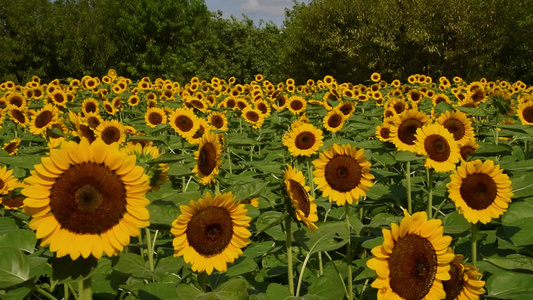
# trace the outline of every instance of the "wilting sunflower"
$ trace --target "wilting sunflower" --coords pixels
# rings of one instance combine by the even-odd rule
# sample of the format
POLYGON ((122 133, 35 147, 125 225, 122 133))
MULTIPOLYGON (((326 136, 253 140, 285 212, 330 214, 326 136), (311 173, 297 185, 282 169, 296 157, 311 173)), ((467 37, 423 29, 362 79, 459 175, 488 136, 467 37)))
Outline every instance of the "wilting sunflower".
POLYGON ((32 118, 30 124, 30 132, 37 135, 44 133, 47 129, 51 129, 53 125, 57 123, 59 118, 59 111, 54 105, 50 104, 46 104, 43 108, 39 109, 32 118))
POLYGON ((533 100, 528 100, 530 101, 524 101, 519 104, 519 108, 517 113, 520 120, 523 125, 533 125, 533 100))
POLYGON ((153 128, 160 124, 163 124, 167 122, 167 117, 164 110, 161 108, 154 107, 152 108, 148 108, 145 114, 145 121, 147 125, 153 128))
POLYGON ((360 197, 366 196, 366 193, 373 184, 374 175, 370 173, 371 163, 365 159, 364 149, 358 149, 348 144, 342 145, 333 144, 331 148, 325 150, 320 154, 319 158, 314 160, 313 164, 315 168, 314 173, 314 181, 317 185, 317 188, 322 191, 324 197, 329 197, 330 202, 334 201, 339 205, 344 205, 346 201, 350 204, 353 202, 358 203, 360 197))
POLYGON ((324 128, 330 132, 336 132, 340 131, 343 127, 346 119, 344 114, 337 108, 335 108, 331 110, 324 116, 323 123, 324 128))
POLYGON ((92 98, 86 98, 82 103, 82 111, 84 114, 93 113, 98 113, 99 111, 99 103, 96 99, 92 98))
POLYGON ((172 222, 171 232, 175 237, 173 241, 174 251, 174 256, 183 256, 186 263, 190 263, 193 271, 211 274, 214 269, 223 272, 227 270, 227 262, 232 263, 242 253, 241 249, 250 243, 249 237, 252 235, 248 229, 251 218, 247 216, 247 210, 244 204, 237 202, 235 196, 230 192, 213 196, 209 193, 197 201, 190 200, 189 205, 180 205, 181 215, 172 222))
POLYGON ((410 217, 405 209, 405 215, 400 224, 392 223, 390 229, 382 229, 384 239, 383 244, 375 247, 371 250, 374 257, 367 261, 367 266, 376 272, 378 276, 376 280, 372 282, 372 287, 378 289, 377 299, 381 300, 396 299, 445 299, 445 294, 442 282, 450 279, 450 263, 455 256, 448 247, 452 240, 451 236, 443 236, 443 230, 442 221, 438 219, 432 219, 428 220, 426 212, 417 212, 410 217))
POLYGON ((443 287, 446 294, 446 300, 476 300, 480 298, 478 297, 486 292, 483 288, 486 282, 480 280, 483 275, 473 266, 461 264, 464 256, 458 253, 450 263, 450 272, 451 279, 443 282, 443 287))
POLYGON ((96 137, 102 139, 106 144, 110 144, 116 142, 120 145, 125 142, 126 138, 124 127, 124 125, 117 120, 109 120, 101 122, 95 130, 96 137))
POLYGON ((391 127, 391 137, 392 141, 399 151, 403 151, 405 150, 409 151, 414 152, 416 151, 415 140, 416 140, 415 136, 417 129, 422 127, 430 122, 430 117, 423 112, 416 109, 411 109, 398 116, 394 117, 393 121, 393 125, 391 127))
POLYGON ((263 127, 262 126, 264 122, 264 118, 260 110, 256 109, 249 106, 242 111, 242 116, 246 122, 252 124, 254 129, 259 129, 257 128, 263 127))
POLYGON ((199 175, 200 181, 203 185, 207 185, 215 181, 214 175, 218 174, 221 163, 222 149, 219 139, 217 135, 212 133, 205 133, 202 137, 199 144, 198 151, 195 151, 194 154, 196 162, 193 172, 199 175))
POLYGON ((19 145, 20 145, 21 141, 21 139, 19 138, 15 138, 8 142, 3 145, 2 149, 9 153, 9 155, 13 155, 17 154, 19 145))
POLYGON ((491 160, 487 160, 483 163, 480 159, 475 161, 463 162, 450 177, 451 181, 447 185, 449 194, 449 198, 453 200, 459 211, 471 223, 475 223, 480 222, 485 224, 489 222, 494 218, 500 217, 507 209, 513 195, 512 191, 511 182, 507 174, 503 173, 503 170, 491 160))
POLYGON ((468 160, 468 156, 474 153, 479 147, 479 145, 475 139, 476 138, 473 138, 469 140, 463 145, 460 145, 460 149, 459 150, 462 161, 466 161, 468 160))
POLYGON ((283 143, 288 149, 292 156, 310 156, 318 152, 320 147, 323 145, 323 135, 321 130, 309 123, 304 123, 300 125, 295 127, 294 127, 284 135, 283 139, 283 143))
POLYGON ((453 138, 461 145, 474 138, 474 131, 471 120, 467 116, 467 115, 460 111, 456 111, 452 112, 447 110, 445 113, 441 114, 437 120, 436 119, 437 123, 442 124, 447 130, 453 134, 453 138))
POLYGON ((195 114, 191 109, 183 108, 177 108, 171 115, 168 122, 171 126, 178 134, 184 138, 188 138, 194 135, 198 130, 200 125, 195 114))
POLYGON ((115 255, 129 244, 130 236, 138 236, 140 228, 149 226, 149 213, 145 206, 150 203, 144 196, 149 189, 148 179, 142 167, 136 165, 136 158, 120 152, 117 144, 107 145, 101 139, 89 144, 85 138, 78 144, 72 141, 61 143, 61 149, 50 149, 50 157, 43 157, 41 164, 36 165, 30 176, 25 181, 29 185, 22 190, 22 194, 27 197, 24 201, 25 211, 33 217, 29 224, 30 229, 36 230, 36 237, 41 240, 41 247, 50 244, 50 251, 56 252, 57 257, 69 255, 74 260, 81 256, 85 259, 91 255, 99 259, 104 252, 109 256, 115 255))
POLYGON ((306 98, 304 98, 300 96, 291 96, 288 100, 287 107, 292 113, 297 115, 305 111, 307 103, 305 99, 306 98))
POLYGON ((213 126, 215 130, 221 130, 225 131, 228 130, 228 120, 226 116, 223 112, 212 112, 208 117, 208 123, 212 126, 213 126))
POLYGON ((297 170, 289 164, 284 172, 284 181, 286 190, 289 197, 297 219, 298 221, 302 221, 307 227, 313 231, 318 229, 314 222, 318 221, 317 211, 317 207, 313 197, 309 194, 310 188, 305 183, 305 179, 303 173, 297 170))
POLYGON ((425 160, 424 166, 429 169, 431 168, 438 172, 448 172, 454 170, 458 161, 459 163, 460 157, 459 148, 457 142, 453 139, 453 135, 445 128, 441 125, 436 123, 437 124, 427 124, 417 130, 415 137, 416 154, 417 153, 421 155, 428 156, 425 160))

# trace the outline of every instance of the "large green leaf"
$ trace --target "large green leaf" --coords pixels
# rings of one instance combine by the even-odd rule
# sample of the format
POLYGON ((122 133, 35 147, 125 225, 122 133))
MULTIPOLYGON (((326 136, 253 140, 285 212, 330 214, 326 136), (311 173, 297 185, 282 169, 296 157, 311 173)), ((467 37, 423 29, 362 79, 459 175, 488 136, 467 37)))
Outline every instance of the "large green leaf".
POLYGON ((295 239, 298 243, 308 251, 308 255, 323 251, 331 251, 340 248, 348 242, 349 232, 345 222, 329 222, 325 223, 316 223, 318 228, 314 233, 307 229, 305 230, 299 230, 294 233, 295 239))
MULTIPOLYGON (((150 283, 143 286, 139 290, 139 299, 154 300, 164 299, 167 300, 177 300, 185 298, 178 297, 176 285, 172 283, 167 283, 153 282, 155 283, 150 283)), ((187 299, 194 299, 196 298, 191 298, 187 297, 187 299)))
POLYGON ((533 196, 533 172, 527 172, 527 173, 514 176, 511 177, 512 185, 513 198, 517 198, 528 197, 533 196))
POLYGON ((506 271, 494 274, 488 278, 486 283, 487 295, 491 297, 502 299, 530 299, 531 295, 533 295, 533 275, 528 273, 522 273, 506 271))
POLYGON ((467 231, 472 228, 471 224, 465 219, 463 215, 456 211, 450 213, 445 216, 443 221, 444 231, 445 234, 459 234, 467 231))
POLYGON ((256 234, 258 234, 270 228, 279 224, 284 220, 286 215, 280 212, 276 211, 269 211, 265 213, 260 215, 257 219, 256 224, 255 222, 256 230, 256 234))
POLYGON ((483 259, 501 268, 509 270, 522 270, 529 271, 533 270, 533 257, 516 254, 517 255, 512 255, 505 257, 490 257, 483 259))
POLYGON ((30 264, 28 259, 21 250, 12 247, 4 246, 0 246, 0 289, 5 289, 27 281, 30 277, 30 264))
POLYGON ((153 279, 153 273, 149 270, 145 261, 140 255, 132 253, 120 253, 118 259, 118 261, 113 265, 113 269, 119 272, 127 274, 131 274, 133 277, 147 279, 153 279))
POLYGON ((173 205, 165 205, 161 204, 151 203, 147 207, 150 213, 150 222, 151 224, 171 226, 173 221, 181 214, 181 210, 177 207, 173 205))
POLYGON ((234 263, 228 267, 226 274, 226 275, 231 277, 243 274, 252 272, 258 268, 258 266, 254 259, 250 257, 242 256, 241 255, 234 263))
POLYGON ((511 203, 507 211, 502 217, 502 222, 504 230, 515 246, 533 245, 533 203, 526 201, 521 202, 511 203))
POLYGON ((99 260, 90 255, 87 259, 80 258, 73 260, 68 256, 58 258, 56 257, 51 258, 50 261, 53 271, 52 278, 59 283, 64 283, 73 282, 85 279, 93 275, 95 271, 99 260))
POLYGON ((37 242, 37 239, 34 232, 30 230, 20 229, 16 229, 0 235, 0 246, 9 246, 25 251, 29 253, 33 253, 37 242))

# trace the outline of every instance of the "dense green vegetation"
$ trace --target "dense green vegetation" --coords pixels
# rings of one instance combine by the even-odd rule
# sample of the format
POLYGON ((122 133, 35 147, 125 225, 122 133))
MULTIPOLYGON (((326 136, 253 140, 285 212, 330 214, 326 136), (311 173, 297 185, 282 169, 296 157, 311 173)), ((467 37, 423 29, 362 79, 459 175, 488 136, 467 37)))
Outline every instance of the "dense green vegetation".
POLYGON ((126 77, 137 78, 145 76, 184 80, 197 76, 204 78, 236 76, 241 83, 251 80, 255 74, 260 73, 275 81, 292 76, 299 82, 309 78, 321 78, 329 73, 342 81, 360 82, 376 71, 381 72, 385 80, 404 79, 411 74, 422 73, 433 77, 457 75, 469 80, 482 78, 533 82, 533 39, 533 1, 467 0, 413 0, 401 1, 325 0, 296 3, 287 11, 285 21, 281 29, 271 22, 256 24, 251 20, 223 19, 218 12, 210 12, 203 0, 57 0, 0 0, 0 80, 28 81, 34 74, 46 79, 77 77, 85 75, 101 76, 111 67, 126 77))

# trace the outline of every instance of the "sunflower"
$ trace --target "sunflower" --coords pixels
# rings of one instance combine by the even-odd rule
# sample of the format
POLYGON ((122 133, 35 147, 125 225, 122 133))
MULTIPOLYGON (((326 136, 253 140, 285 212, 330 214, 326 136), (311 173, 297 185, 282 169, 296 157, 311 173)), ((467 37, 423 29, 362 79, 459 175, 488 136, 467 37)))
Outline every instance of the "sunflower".
POLYGON ((379 82, 381 80, 381 76, 380 73, 375 72, 371 74, 371 80, 374 82, 379 82))
POLYGON ((95 129, 104 121, 102 117, 97 113, 88 113, 83 118, 87 124, 91 129, 95 129))
POLYGON ((15 106, 21 109, 27 106, 27 102, 26 98, 22 94, 15 92, 7 92, 5 96, 7 104, 10 105, 15 106))
POLYGON ((113 103, 108 100, 105 100, 102 105, 103 107, 106 112, 107 113, 111 115, 115 115, 118 110, 113 104, 113 103))
POLYGON ((284 172, 284 181, 286 190, 289 197, 297 219, 298 221, 302 221, 307 227, 313 231, 318 229, 314 222, 318 221, 317 210, 317 206, 313 198, 309 193, 310 187, 306 186, 304 176, 302 172, 297 170, 293 167, 288 165, 286 170, 284 172))
POLYGON ((502 215, 507 209, 513 195, 512 191, 511 182, 507 174, 503 173, 503 170, 491 160, 487 160, 483 163, 480 159, 475 161, 463 162, 450 177, 451 181, 447 185, 449 194, 449 198, 453 200, 459 211, 471 223, 481 222, 485 224, 502 215))
POLYGON ((223 112, 212 112, 208 117, 208 123, 212 126, 217 130, 221 130, 224 131, 228 130, 228 120, 226 116, 223 112))
POLYGON ((99 103, 96 99, 92 98, 86 98, 82 103, 82 111, 84 114, 93 113, 98 113, 99 111, 99 103))
POLYGON ((250 243, 249 237, 252 235, 248 229, 251 218, 247 216, 247 210, 244 204, 237 202, 235 196, 230 192, 213 196, 209 193, 197 201, 190 200, 189 205, 180 205, 181 214, 172 224, 171 232, 175 237, 173 241, 174 251, 174 256, 183 256, 186 263, 190 263, 193 271, 211 274, 214 269, 223 272, 227 270, 227 262, 232 263, 242 253, 241 249, 250 243))
POLYGON ((246 107, 242 112, 242 117, 244 118, 246 122, 252 124, 254 129, 258 129, 258 128, 262 127, 264 120, 265 119, 260 110, 250 107, 246 107))
POLYGON ((21 139, 19 138, 15 138, 8 142, 3 145, 2 149, 9 153, 9 155, 13 155, 17 154, 19 145, 20 145, 21 141, 21 139))
POLYGON ((460 111, 456 111, 452 112, 448 111, 440 115, 436 122, 444 126, 447 130, 453 134, 453 138, 461 145, 474 138, 474 131, 471 120, 469 119, 467 115, 460 111))
POLYGON ((95 130, 95 136, 103 140, 107 145, 117 142, 119 145, 125 142, 126 137, 124 127, 124 125, 117 120, 110 120, 101 122, 95 130))
POLYGON ((376 127, 376 136, 380 141, 384 142, 391 141, 391 124, 385 120, 384 120, 382 124, 376 127))
POLYGON ((306 101, 303 97, 299 96, 291 96, 288 100, 287 106, 290 111, 294 114, 297 115, 305 111, 307 102, 306 101))
POLYGON ((424 166, 429 169, 431 168, 438 172, 448 172, 454 170, 458 161, 459 163, 460 157, 459 148, 457 143, 453 138, 453 136, 446 128, 439 124, 427 124, 420 128, 418 128, 415 135, 416 139, 415 141, 416 153, 425 156, 429 156, 425 160, 424 166))
POLYGON ((478 297, 486 292, 483 288, 485 282, 479 279, 483 276, 474 266, 464 265, 461 263, 463 259, 463 255, 457 254, 454 259, 450 263, 450 280, 443 281, 443 287, 446 294, 446 300, 476 300, 480 298, 478 297))
POLYGON ((160 124, 163 124, 167 122, 167 117, 164 110, 161 108, 153 107, 155 108, 148 108, 145 114, 145 121, 147 125, 153 128, 160 124))
POLYGON ((350 118, 348 117, 352 116, 355 111, 355 102, 351 102, 341 102, 337 105, 336 109, 337 107, 342 114, 343 114, 345 119, 350 118))
POLYGON ((130 142, 124 147, 119 150, 129 155, 136 155, 138 163, 142 166, 149 177, 150 188, 152 191, 156 191, 160 189, 161 184, 168 181, 168 172, 169 168, 167 163, 162 163, 158 164, 157 168, 151 167, 150 169, 149 163, 163 154, 159 149, 151 144, 151 142, 143 142, 141 139, 136 141, 130 142))
POLYGON ((11 120, 22 127, 26 127, 28 123, 28 111, 27 107, 19 108, 15 106, 11 105, 10 105, 8 109, 8 116, 9 114, 11 120))
POLYGON ((324 197, 329 197, 330 202, 334 201, 339 205, 344 205, 346 201, 350 204, 353 202, 358 203, 360 197, 366 196, 366 193, 373 184, 374 175, 370 173, 371 164, 366 158, 364 154, 364 149, 358 149, 348 144, 342 145, 333 144, 331 148, 325 150, 320 154, 319 158, 312 162, 315 168, 314 175, 314 181, 317 185, 317 188, 322 191, 324 197))
POLYGON ((324 116, 323 123, 324 128, 330 132, 336 132, 340 131, 343 127, 345 123, 346 119, 344 114, 337 108, 335 108, 331 110, 324 116))
POLYGON ((85 259, 91 255, 99 259, 104 252, 109 256, 115 255, 129 244, 130 236, 138 236, 140 228, 149 226, 149 213, 145 206, 150 203, 144 196, 149 189, 148 179, 141 166, 136 166, 135 156, 129 156, 119 151, 117 144, 108 145, 101 140, 97 140, 90 145, 85 138, 80 143, 70 142, 62 142, 60 149, 50 149, 50 157, 42 157, 42 164, 36 165, 30 176, 25 181, 29 185, 22 190, 22 194, 27 197, 24 201, 25 211, 33 217, 29 224, 30 229, 36 230, 36 237, 41 239, 41 247, 50 244, 50 251, 56 252, 57 257, 68 255, 74 260, 81 256, 85 259))
POLYGON ((405 112, 399 116, 394 117, 390 135, 392 141, 399 151, 403 151, 405 150, 414 152, 416 151, 415 140, 416 140, 415 136, 417 129, 429 123, 430 117, 423 112, 416 109, 410 109, 405 112))
POLYGON ((57 123, 59 118, 59 111, 56 107, 51 104, 46 104, 43 108, 39 109, 36 113, 32 118, 30 124, 30 132, 37 135, 44 133, 47 129, 51 129, 53 125, 57 123))
POLYGON ((392 223, 390 229, 382 229, 384 239, 383 244, 375 247, 371 250, 374 257, 367 261, 367 266, 376 272, 378 276, 376 280, 372 282, 372 287, 378 289, 377 299, 445 299, 445 294, 442 282, 451 278, 449 273, 450 267, 449 263, 453 260, 454 256, 448 247, 452 240, 451 236, 443 236, 443 230, 442 221, 438 219, 427 220, 427 212, 417 212, 411 216, 404 210, 405 215, 400 224, 392 223))
POLYGON ((17 187, 17 180, 13 175, 13 170, 8 170, 6 166, 4 166, 0 168, 0 195, 5 195, 17 187))
POLYGON ((199 144, 198 151, 195 151, 194 154, 196 162, 193 172, 197 174, 200 178, 200 182, 204 185, 208 185, 216 180, 213 176, 219 173, 219 169, 221 165, 222 147, 220 143, 219 139, 217 135, 212 133, 207 133, 202 136, 199 144))
POLYGON ((459 150, 462 162, 463 161, 467 161, 469 156, 474 153, 479 148, 479 144, 476 142, 475 138, 471 138, 473 139, 468 140, 465 144, 461 145, 459 150))
POLYGON ((533 125, 533 100, 528 100, 530 101, 524 101, 519 104, 519 108, 517 113, 520 120, 523 125, 533 125))
POLYGON ((303 123, 300 125, 294 127, 284 135, 283 139, 283 143, 288 149, 292 156, 310 156, 318 152, 320 147, 322 147, 323 143, 323 135, 321 130, 309 123, 303 123))
POLYGON ((52 103, 57 106, 66 107, 66 103, 68 102, 67 98, 67 94, 64 91, 57 89, 56 90, 47 96, 48 103, 52 103))
POLYGON ((139 105, 140 101, 140 97, 138 95, 135 94, 131 95, 128 99, 128 105, 132 107, 139 105))
POLYGON ((183 108, 177 108, 170 116, 168 122, 171 126, 178 134, 184 138, 187 138, 195 134, 199 128, 199 123, 196 116, 191 109, 183 108))

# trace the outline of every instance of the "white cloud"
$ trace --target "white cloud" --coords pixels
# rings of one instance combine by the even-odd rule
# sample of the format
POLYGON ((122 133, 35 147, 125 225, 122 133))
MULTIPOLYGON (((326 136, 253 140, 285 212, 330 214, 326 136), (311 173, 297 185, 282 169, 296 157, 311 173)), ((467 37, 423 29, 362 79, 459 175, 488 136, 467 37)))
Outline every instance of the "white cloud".
POLYGON ((262 13, 279 16, 283 16, 285 8, 290 8, 293 4, 292 0, 246 0, 246 3, 241 4, 241 8, 246 14, 247 12, 254 13, 262 13))

